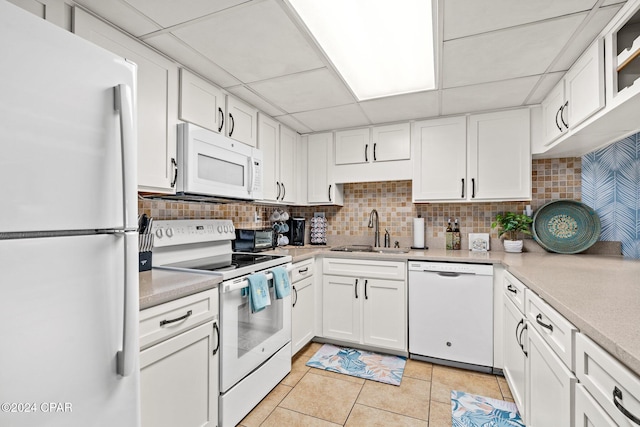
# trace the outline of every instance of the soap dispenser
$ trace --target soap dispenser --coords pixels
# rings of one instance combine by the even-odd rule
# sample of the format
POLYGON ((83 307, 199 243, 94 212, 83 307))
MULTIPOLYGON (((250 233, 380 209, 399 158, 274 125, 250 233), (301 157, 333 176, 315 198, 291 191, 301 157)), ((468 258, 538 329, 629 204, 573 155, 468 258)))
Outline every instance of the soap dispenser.
POLYGON ((389 233, 387 229, 385 229, 384 242, 384 247, 386 248, 390 248, 390 237, 389 233))

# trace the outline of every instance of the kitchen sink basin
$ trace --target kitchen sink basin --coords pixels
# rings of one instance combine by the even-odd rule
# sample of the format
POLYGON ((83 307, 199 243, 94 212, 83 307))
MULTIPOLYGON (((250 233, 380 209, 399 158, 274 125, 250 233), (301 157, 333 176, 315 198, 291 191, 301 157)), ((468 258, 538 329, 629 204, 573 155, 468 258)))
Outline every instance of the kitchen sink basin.
POLYGON ((331 248, 331 251, 346 252, 367 252, 372 253, 393 254, 408 253, 410 249, 408 248, 381 248, 379 247, 375 248, 369 245, 346 245, 344 246, 339 246, 331 248))

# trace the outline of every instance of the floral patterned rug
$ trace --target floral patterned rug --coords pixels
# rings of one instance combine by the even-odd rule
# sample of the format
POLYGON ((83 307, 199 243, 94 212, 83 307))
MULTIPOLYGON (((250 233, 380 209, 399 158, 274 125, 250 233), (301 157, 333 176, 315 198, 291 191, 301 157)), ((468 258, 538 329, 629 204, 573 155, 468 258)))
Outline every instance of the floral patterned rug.
POLYGON ((348 348, 341 348, 328 344, 324 344, 306 364, 311 367, 344 374, 389 384, 399 386, 401 382, 406 362, 406 357, 385 355, 366 351, 348 348))
POLYGON ((515 403, 485 397, 454 390, 451 393, 452 417, 452 427, 525 427, 516 407, 515 403))

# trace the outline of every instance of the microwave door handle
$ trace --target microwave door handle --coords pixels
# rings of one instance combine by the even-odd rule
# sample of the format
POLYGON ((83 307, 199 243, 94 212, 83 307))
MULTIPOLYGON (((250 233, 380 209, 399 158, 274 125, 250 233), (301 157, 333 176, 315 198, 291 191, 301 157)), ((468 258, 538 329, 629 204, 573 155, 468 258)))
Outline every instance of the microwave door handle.
POLYGON ((254 157, 250 157, 249 160, 249 172, 250 176, 249 179, 250 185, 248 189, 248 194, 251 195, 255 186, 255 169, 254 171, 255 162, 254 157))
POLYGON ((131 87, 125 84, 120 84, 114 87, 114 109, 119 112, 122 166, 123 198, 123 228, 126 230, 137 230, 137 156, 136 131, 134 119, 133 94, 131 87))

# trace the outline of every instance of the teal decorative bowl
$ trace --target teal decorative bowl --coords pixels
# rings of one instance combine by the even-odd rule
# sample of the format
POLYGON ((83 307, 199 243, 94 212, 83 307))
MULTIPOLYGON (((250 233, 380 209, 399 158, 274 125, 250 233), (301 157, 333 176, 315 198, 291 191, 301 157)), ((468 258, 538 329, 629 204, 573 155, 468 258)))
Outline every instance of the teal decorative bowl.
POLYGON ((547 251, 564 254, 573 254, 581 252, 589 248, 599 239, 601 231, 600 219, 593 209, 578 201, 562 199, 547 203, 537 210, 533 218, 532 230, 535 240, 547 251))

